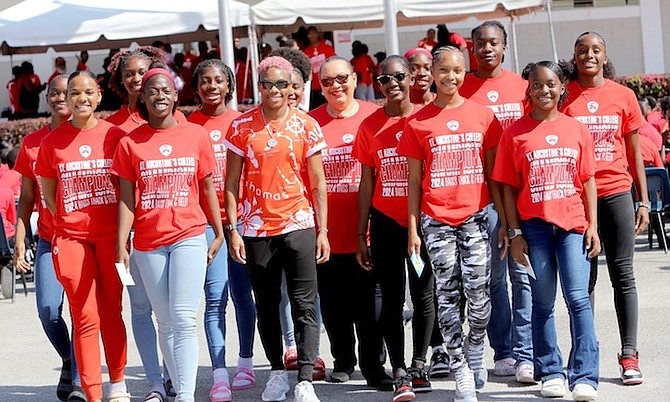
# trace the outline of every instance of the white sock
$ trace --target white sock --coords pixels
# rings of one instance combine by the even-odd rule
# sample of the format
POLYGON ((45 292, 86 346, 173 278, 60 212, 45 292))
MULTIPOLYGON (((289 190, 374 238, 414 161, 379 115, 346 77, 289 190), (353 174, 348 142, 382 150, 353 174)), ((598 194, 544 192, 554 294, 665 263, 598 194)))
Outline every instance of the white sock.
POLYGON ((437 346, 432 347, 432 353, 445 353, 444 348, 442 344, 437 346))
POLYGON ((110 395, 120 394, 125 393, 127 393, 127 389, 126 384, 124 380, 122 380, 122 381, 114 383, 110 383, 109 387, 109 391, 110 395))
POLYGON ((229 375, 227 369, 228 368, 218 368, 213 371, 213 383, 216 384, 220 382, 229 382, 229 375))
POLYGON ((242 357, 239 357, 238 360, 237 366, 238 368, 242 368, 253 369, 253 358, 251 357, 246 358, 242 357))

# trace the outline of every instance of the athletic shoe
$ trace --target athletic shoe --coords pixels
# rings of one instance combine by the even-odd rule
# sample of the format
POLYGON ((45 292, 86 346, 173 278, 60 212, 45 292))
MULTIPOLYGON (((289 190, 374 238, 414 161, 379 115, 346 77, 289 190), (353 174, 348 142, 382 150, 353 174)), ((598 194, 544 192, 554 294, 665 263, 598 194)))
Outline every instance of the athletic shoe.
POLYGON ((429 392, 432 391, 431 383, 426 372, 423 367, 419 368, 409 368, 408 372, 411 377, 411 382, 412 388, 415 393, 429 392))
POLYGON ((430 366, 429 370, 429 374, 431 378, 441 378, 448 377, 451 371, 449 364, 449 357, 447 353, 442 350, 438 350, 432 354, 430 366))
POLYGON ((480 389, 484 387, 488 378, 488 372, 485 366, 484 357, 484 345, 482 342, 480 345, 474 346, 469 343, 469 338, 466 338, 464 343, 465 355, 469 367, 473 372, 476 389, 480 389))
POLYGON ((572 393, 572 397, 574 401, 584 401, 591 402, 597 400, 597 390, 592 386, 588 384, 584 383, 577 383, 574 387, 572 393))
POLYGON ((474 374, 473 372, 465 362, 463 365, 454 372, 455 382, 456 387, 455 392, 454 402, 477 402, 474 374))
POLYGON ((283 357, 284 365, 286 370, 298 370, 298 356, 297 349, 293 347, 286 350, 283 357))
POLYGON ((308 381, 301 381, 295 386, 294 391, 294 401, 297 402, 321 402, 316 395, 312 383, 308 381))
POLYGON ((642 384, 644 380, 643 376, 639 368, 639 353, 637 353, 633 356, 624 356, 618 355, 619 367, 621 375, 622 380, 624 385, 635 385, 642 384))
POLYGON ((394 381, 394 385, 393 402, 414 401, 416 397, 411 384, 411 376, 407 375, 397 377, 394 381))
POLYGON ((564 378, 555 378, 542 382, 540 394, 544 397, 550 398, 554 398, 563 397, 566 393, 565 382, 564 378))
POLYGON ((525 362, 520 364, 516 366, 515 377, 516 381, 523 384, 534 384, 537 382, 534 378, 534 366, 530 363, 525 362))
POLYGON ((512 358, 503 358, 505 359, 498 360, 494 362, 494 366, 493 373, 496 376, 515 376, 515 368, 516 360, 512 358))
POLYGON ((324 380, 326 377, 326 370, 325 363, 322 358, 318 357, 317 358, 313 367, 313 374, 312 379, 313 381, 317 381, 324 380))
POLYGON ((288 373, 284 370, 272 370, 268 381, 262 394, 262 401, 284 401, 290 388, 288 384, 288 373))

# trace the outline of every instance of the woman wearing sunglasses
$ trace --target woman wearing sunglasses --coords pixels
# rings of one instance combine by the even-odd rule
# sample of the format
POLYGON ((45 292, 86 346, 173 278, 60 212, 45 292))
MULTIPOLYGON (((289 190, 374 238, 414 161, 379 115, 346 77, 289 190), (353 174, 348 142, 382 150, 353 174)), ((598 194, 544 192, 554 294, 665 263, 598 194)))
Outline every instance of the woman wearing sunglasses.
POLYGON ((407 189, 408 169, 407 158, 397 155, 396 148, 402 136, 407 118, 421 108, 410 101, 410 90, 414 80, 409 62, 401 56, 392 55, 380 63, 380 74, 376 78, 388 103, 364 121, 359 130, 354 149, 354 154, 362 164, 362 175, 359 193, 358 246, 356 259, 364 269, 373 271, 380 280, 382 292, 382 327, 394 374, 394 401, 409 401, 415 398, 414 393, 430 391, 431 385, 424 368, 426 353, 435 321, 434 280, 426 250, 423 246, 418 256, 426 269, 413 265, 407 252, 407 189), (411 297, 415 310, 413 317, 413 354, 411 366, 407 371, 404 359, 404 333, 402 312, 405 293, 405 267, 407 261, 411 297), (370 221, 370 250, 367 244, 368 220, 370 221))
POLYGON ((298 352, 298 383, 295 388, 295 401, 302 402, 318 401, 311 383, 313 368, 316 358, 316 340, 319 335, 316 324, 315 298, 317 290, 316 275, 316 264, 328 261, 330 250, 326 220, 326 189, 320 151, 326 147, 320 127, 314 119, 287 104, 293 66, 282 57, 270 56, 258 65, 261 104, 233 121, 227 135, 225 144, 228 149, 225 206, 228 223, 225 228, 229 236, 229 252, 237 262, 248 265, 255 296, 260 337, 272 370, 262 396, 262 401, 284 401, 289 390, 288 375, 284 368, 279 312, 281 276, 285 272, 292 305, 298 352), (301 173, 304 168, 308 173, 312 205, 306 195, 307 191, 301 173), (237 230, 238 202, 242 202, 241 229, 237 230), (245 176, 242 199, 238 199, 241 173, 245 176), (315 216, 319 229, 315 231, 315 216))

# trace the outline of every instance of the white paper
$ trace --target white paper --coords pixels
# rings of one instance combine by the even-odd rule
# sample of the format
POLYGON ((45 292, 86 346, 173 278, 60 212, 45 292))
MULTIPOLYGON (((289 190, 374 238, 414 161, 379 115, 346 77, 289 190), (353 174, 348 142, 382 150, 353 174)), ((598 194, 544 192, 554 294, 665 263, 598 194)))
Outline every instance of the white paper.
POLYGON ((121 281, 122 285, 127 286, 133 286, 136 284, 135 283, 131 275, 126 269, 125 264, 121 263, 115 263, 115 266, 118 274, 121 281))
POLYGON ((534 279, 536 279, 536 275, 529 258, 528 254, 524 253, 524 255, 527 266, 525 267, 527 271, 528 275, 534 279))
POLYGON ((419 254, 415 253, 414 253, 410 256, 410 260, 416 272, 418 277, 421 277, 421 275, 424 269, 424 263, 419 254))

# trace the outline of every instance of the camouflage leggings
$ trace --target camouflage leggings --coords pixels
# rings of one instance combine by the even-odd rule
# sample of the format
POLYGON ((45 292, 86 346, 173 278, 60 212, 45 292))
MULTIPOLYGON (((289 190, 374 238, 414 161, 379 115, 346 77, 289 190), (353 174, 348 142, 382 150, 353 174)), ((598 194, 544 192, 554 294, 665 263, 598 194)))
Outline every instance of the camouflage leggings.
POLYGON ((485 209, 476 213, 463 223, 456 227, 440 222, 425 214, 421 218, 424 239, 433 268, 436 280, 436 294, 438 302, 438 318, 441 332, 450 358, 452 369, 457 369, 465 362, 464 339, 460 312, 461 302, 461 294, 458 288, 462 287, 467 300, 467 317, 470 330, 467 341, 469 352, 468 360, 473 370, 477 366, 483 366, 484 341, 491 310, 490 291, 490 263, 491 253, 488 228, 488 216, 485 209))

